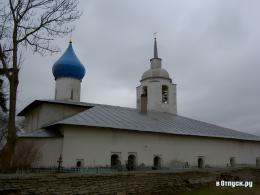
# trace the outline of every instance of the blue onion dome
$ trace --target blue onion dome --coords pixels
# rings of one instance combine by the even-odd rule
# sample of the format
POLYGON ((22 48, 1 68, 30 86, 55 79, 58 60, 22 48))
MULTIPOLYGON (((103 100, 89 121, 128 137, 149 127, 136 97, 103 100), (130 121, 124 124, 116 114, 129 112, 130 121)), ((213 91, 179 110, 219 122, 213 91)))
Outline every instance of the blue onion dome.
POLYGON ((85 69, 84 67, 77 57, 74 51, 72 46, 72 42, 70 42, 68 47, 64 53, 55 63, 52 68, 52 71, 55 78, 55 80, 62 77, 69 77, 77 79, 82 80, 85 74, 85 69))

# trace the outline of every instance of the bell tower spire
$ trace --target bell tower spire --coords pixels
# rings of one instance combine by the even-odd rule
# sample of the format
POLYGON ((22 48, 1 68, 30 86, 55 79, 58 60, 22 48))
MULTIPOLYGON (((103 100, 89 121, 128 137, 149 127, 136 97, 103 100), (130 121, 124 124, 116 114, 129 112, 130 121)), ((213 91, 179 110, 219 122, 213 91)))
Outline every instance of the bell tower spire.
POLYGON ((156 34, 158 33, 154 33, 154 58, 158 58, 158 54, 157 45, 156 34))
POLYGON ((158 57, 157 40, 155 32, 154 34, 154 53, 153 58, 150 59, 150 69, 144 72, 141 79, 141 85, 137 87, 137 109, 142 112, 153 111, 162 112, 166 112, 174 114, 177 114, 176 89, 176 84, 172 83, 172 79, 170 78, 169 74, 166 70, 162 68, 162 62, 161 64, 162 59, 158 57))

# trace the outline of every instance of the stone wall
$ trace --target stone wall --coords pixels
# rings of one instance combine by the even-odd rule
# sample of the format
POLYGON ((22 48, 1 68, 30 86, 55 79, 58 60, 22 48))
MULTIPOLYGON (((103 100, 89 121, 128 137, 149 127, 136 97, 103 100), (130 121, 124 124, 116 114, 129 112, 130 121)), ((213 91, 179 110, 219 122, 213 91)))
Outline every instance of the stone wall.
POLYGON ((185 191, 200 187, 204 185, 214 185, 216 180, 224 179, 232 180, 236 179, 243 180, 253 180, 254 184, 260 181, 260 169, 253 169, 246 169, 218 170, 197 170, 181 172, 164 172, 160 171, 142 172, 133 172, 101 174, 71 174, 67 173, 51 174, 25 174, 21 175, 15 174, 0 174, 0 194, 42 194, 46 195, 51 194, 93 194, 114 195, 143 194, 141 195, 150 194, 160 194, 164 192, 168 192, 185 191))

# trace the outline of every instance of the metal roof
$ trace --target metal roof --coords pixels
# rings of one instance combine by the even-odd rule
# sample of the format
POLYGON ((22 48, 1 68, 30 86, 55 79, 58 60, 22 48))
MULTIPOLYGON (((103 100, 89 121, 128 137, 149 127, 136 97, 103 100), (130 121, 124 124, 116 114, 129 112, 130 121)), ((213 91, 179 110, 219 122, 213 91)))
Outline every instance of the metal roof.
POLYGON ((181 135, 223 138, 243 140, 260 141, 260 137, 246 133, 241 132, 200 121, 168 113, 156 112, 152 112, 142 113, 137 111, 137 109, 114 106, 104 105, 100 105, 91 104, 93 107, 87 110, 81 112, 75 115, 55 123, 54 125, 62 124, 95 127, 109 128, 129 130, 161 133, 181 135))
POLYGON ((18 137, 21 138, 51 138, 62 137, 62 136, 59 132, 51 130, 42 129, 38 129, 30 132, 21 132, 17 133, 18 137))
POLYGON ((69 101, 61 100, 54 100, 44 99, 42 100, 36 100, 32 102, 20 111, 17 115, 19 116, 23 116, 28 112, 32 110, 34 108, 44 103, 57 104, 73 106, 86 107, 86 108, 91 107, 95 104, 93 104, 82 102, 69 101))

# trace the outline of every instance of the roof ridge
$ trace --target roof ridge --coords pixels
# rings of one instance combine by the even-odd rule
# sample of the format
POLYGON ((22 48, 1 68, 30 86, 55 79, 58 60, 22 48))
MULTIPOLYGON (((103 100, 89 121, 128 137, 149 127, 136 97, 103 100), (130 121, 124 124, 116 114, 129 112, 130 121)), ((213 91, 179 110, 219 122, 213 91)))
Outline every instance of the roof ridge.
POLYGON ((229 128, 214 124, 214 123, 205 122, 200 120, 187 117, 179 115, 178 116, 186 119, 195 121, 201 123, 202 123, 213 126, 217 127, 221 127, 221 128, 236 132, 249 135, 252 136, 258 137, 260 140, 260 136, 253 134, 237 130, 236 130, 229 128))

